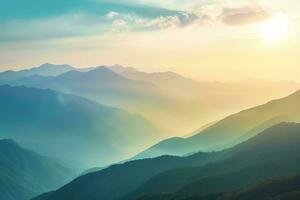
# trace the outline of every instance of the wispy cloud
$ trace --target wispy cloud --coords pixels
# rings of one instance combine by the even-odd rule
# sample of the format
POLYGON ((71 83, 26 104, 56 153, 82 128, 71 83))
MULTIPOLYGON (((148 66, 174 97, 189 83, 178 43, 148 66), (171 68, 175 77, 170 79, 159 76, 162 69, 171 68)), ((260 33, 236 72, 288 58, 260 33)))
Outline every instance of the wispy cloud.
MULTIPOLYGON (((114 11, 110 11, 110 12, 106 14, 108 21, 114 25, 125 28, 128 30, 137 31, 145 31, 163 29, 174 27, 184 27, 189 25, 199 20, 202 20, 202 18, 192 13, 184 12, 177 12, 176 14, 170 15, 159 15, 151 18, 138 15, 134 13, 118 13, 114 11)), ((118 28, 113 26, 112 26, 113 29, 118 28)))
MULTIPOLYGON (((0 35, 0 42, 58 39, 69 37, 90 36, 100 35, 109 32, 139 32, 154 31, 171 28, 184 28, 190 25, 196 24, 201 25, 205 22, 209 21, 218 24, 222 22, 227 25, 240 25, 262 21, 270 15, 265 9, 252 8, 247 6, 236 8, 231 8, 228 4, 224 4, 219 1, 203 1, 189 0, 184 2, 176 0, 168 1, 164 3, 159 3, 162 1, 149 1, 145 0, 137 1, 128 1, 129 4, 115 2, 111 3, 101 0, 77 0, 77 4, 62 4, 65 6, 60 6, 58 0, 54 0, 49 3, 49 9, 47 9, 41 4, 31 5, 32 1, 26 4, 22 3, 25 7, 20 11, 11 10, 11 13, 4 11, 10 8, 0 8, 0 24, 2 28, 0 35), (184 5, 183 8, 187 8, 192 5, 198 6, 202 6, 198 12, 190 11, 180 11, 171 8, 177 5, 184 5), (170 8, 149 7, 150 5, 161 6, 170 8), (24 12, 30 8, 35 12, 24 12)), ((21 0, 12 0, 10 1, 21 3, 21 0)))
POLYGON ((266 10, 262 8, 256 8, 245 7, 241 8, 224 8, 222 13, 221 16, 222 21, 226 24, 231 25, 243 25, 248 24, 261 22, 266 20, 272 16, 271 12, 266 10))
POLYGON ((182 12, 176 12, 169 15, 160 14, 155 16, 144 16, 131 12, 120 12, 112 10, 100 15, 93 15, 83 12, 64 15, 43 19, 45 18, 31 19, 22 19, 0 22, 0 24, 3 29, 0 33, 0 42, 21 41, 27 41, 49 39, 58 39, 67 37, 90 36, 100 35, 111 31, 115 32, 142 31, 150 31, 164 29, 174 27, 184 27, 203 19, 200 17, 192 13, 182 12))

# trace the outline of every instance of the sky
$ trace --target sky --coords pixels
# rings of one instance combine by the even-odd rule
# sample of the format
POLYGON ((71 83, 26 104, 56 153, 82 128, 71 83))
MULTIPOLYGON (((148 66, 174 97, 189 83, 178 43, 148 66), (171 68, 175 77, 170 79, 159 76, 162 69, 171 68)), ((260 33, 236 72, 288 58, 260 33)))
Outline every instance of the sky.
POLYGON ((227 81, 247 79, 281 80, 298 81, 300 77, 300 16, 299 12, 300 4, 299 0, 172 0, 64 0, 1 0, 0 5, 0 71, 13 70, 35 66, 48 62, 56 64, 66 63, 79 67, 120 64, 148 71, 174 71, 193 78, 201 80, 227 81))

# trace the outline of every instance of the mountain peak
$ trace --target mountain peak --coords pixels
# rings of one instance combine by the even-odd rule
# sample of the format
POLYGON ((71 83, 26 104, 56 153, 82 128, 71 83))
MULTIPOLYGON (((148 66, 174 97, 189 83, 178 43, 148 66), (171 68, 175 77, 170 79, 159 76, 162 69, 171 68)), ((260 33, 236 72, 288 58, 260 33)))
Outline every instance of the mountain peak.
POLYGON ((72 70, 62 74, 58 77, 63 78, 84 78, 86 77, 90 79, 97 78, 95 79, 104 78, 110 78, 114 77, 119 78, 126 78, 122 76, 109 69, 108 67, 104 66, 98 66, 100 67, 96 67, 96 68, 86 72, 81 72, 76 70, 72 70))
POLYGON ((106 66, 99 66, 94 69, 90 71, 87 72, 114 72, 111 70, 106 66))
POLYGON ((49 63, 45 63, 41 65, 38 67, 43 67, 52 66, 54 64, 49 63))
POLYGON ((49 63, 45 63, 35 68, 32 69, 34 69, 53 68, 59 68, 70 69, 68 70, 74 69, 73 67, 67 64, 62 64, 58 65, 49 63))
POLYGON ((45 76, 57 76, 61 74, 74 69, 72 66, 65 64, 60 65, 56 65, 48 63, 46 63, 37 67, 29 69, 19 71, 19 73, 23 73, 24 76, 40 75, 45 76))
POLYGON ((117 73, 105 66, 101 66, 99 67, 98 67, 94 69, 87 72, 85 72, 85 74, 90 76, 93 77, 97 77, 101 76, 103 78, 116 78, 121 79, 119 78, 125 79, 127 78, 117 73))
POLYGON ((39 67, 43 67, 52 66, 71 66, 67 64, 54 64, 47 62, 45 63, 40 65, 39 67))
POLYGON ((121 65, 116 64, 116 65, 111 66, 108 68, 115 72, 121 73, 128 72, 137 72, 139 71, 132 67, 125 67, 121 65))

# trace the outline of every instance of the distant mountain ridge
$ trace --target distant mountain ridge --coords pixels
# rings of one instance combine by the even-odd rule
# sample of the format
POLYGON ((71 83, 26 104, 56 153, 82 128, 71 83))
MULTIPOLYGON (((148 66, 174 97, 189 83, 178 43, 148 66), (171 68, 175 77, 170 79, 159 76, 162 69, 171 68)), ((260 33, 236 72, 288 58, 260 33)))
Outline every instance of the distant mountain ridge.
POLYGON ((9 71, 1 72, 0 75, 0 84, 8 84, 23 78, 32 76, 36 75, 45 76, 56 76, 74 69, 72 66, 64 64, 65 65, 55 65, 47 63, 45 63, 38 67, 35 67, 30 69, 26 69, 18 71, 9 71))
POLYGON ((173 72, 155 72, 151 73, 145 72, 129 67, 124 67, 120 65, 113 66, 102 66, 83 69, 78 69, 74 68, 62 74, 55 76, 48 76, 37 74, 19 78, 13 81, 1 82, 1 72, 0 75, 0 84, 21 85, 46 89, 53 89, 61 92, 73 94, 94 100, 102 104, 118 108, 142 115, 151 121, 157 126, 164 130, 168 135, 181 136, 191 132, 208 123, 224 117, 230 114, 249 107, 263 103, 271 99, 282 97, 298 89, 300 85, 296 83, 284 82, 259 82, 227 83, 203 81, 197 81, 180 75, 173 72))
POLYGON ((45 157, 21 147, 12 140, 6 139, 0 141, 0 200, 27 200, 39 194, 47 191, 56 189, 72 180, 76 176, 75 172, 62 165, 61 163, 51 158, 45 157))

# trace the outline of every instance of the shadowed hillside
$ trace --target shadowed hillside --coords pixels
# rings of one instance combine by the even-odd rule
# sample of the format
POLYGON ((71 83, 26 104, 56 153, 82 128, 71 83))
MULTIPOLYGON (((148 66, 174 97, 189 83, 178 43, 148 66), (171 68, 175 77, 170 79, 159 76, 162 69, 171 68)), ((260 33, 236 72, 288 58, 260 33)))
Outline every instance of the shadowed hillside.
POLYGON ((53 91, 20 87, 0 86, 0 138, 12 138, 24 146, 35 150, 44 154, 58 157, 64 160, 68 160, 80 162, 89 166, 106 165, 124 159, 128 156, 139 151, 155 141, 159 132, 154 126, 141 116, 136 115, 117 109, 105 106, 77 96, 67 95, 53 91))
POLYGON ((205 154, 201 153, 184 158, 176 157, 161 157, 154 159, 149 159, 129 162, 121 165, 116 165, 97 172, 80 177, 69 184, 52 193, 48 196, 47 200, 61 200, 71 198, 75 200, 79 200, 83 199, 90 200, 103 199, 107 200, 116 198, 123 199, 135 199, 141 196, 167 192, 172 193, 177 192, 185 194, 192 195, 215 193, 234 190, 254 185, 263 180, 274 176, 295 174, 300 172, 300 162, 299 158, 300 142, 300 124, 281 123, 266 130, 248 141, 227 150, 216 153, 205 154), (167 160, 172 158, 172 162, 167 160))
POLYGON ((252 188, 238 191, 230 193, 218 194, 213 194, 205 196, 198 196, 178 194, 162 194, 145 196, 137 199, 140 200, 279 200, 277 199, 284 200, 298 200, 300 197, 300 175, 294 176, 275 178, 265 181, 252 188))
POLYGON ((51 158, 45 157, 21 147, 12 140, 6 140, 0 140, 0 200, 27 200, 32 197, 44 192, 55 189, 67 183, 77 175, 74 172, 63 165, 59 162, 51 158))

